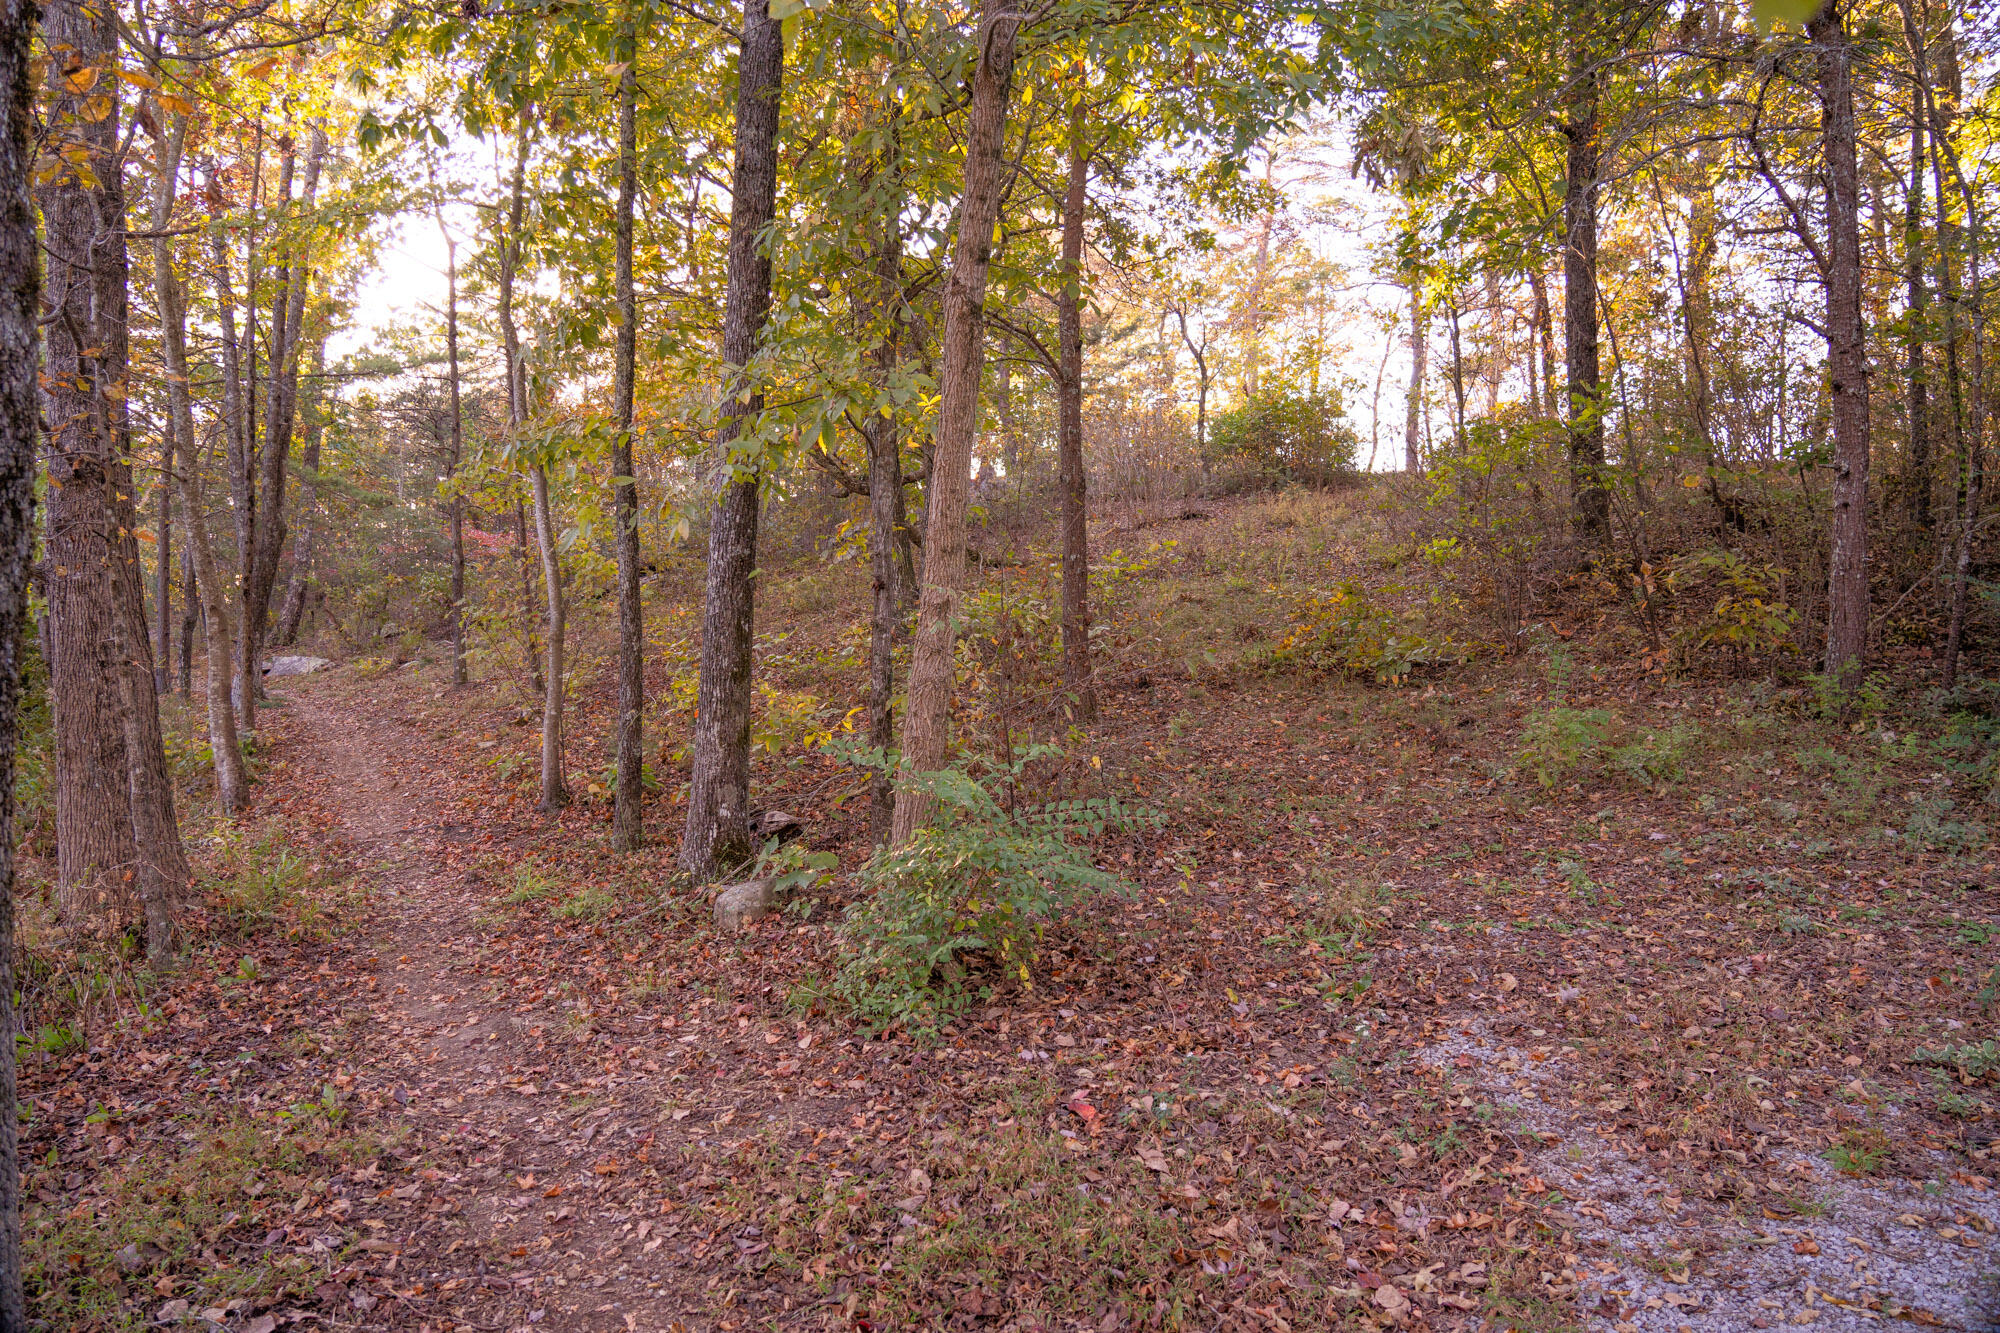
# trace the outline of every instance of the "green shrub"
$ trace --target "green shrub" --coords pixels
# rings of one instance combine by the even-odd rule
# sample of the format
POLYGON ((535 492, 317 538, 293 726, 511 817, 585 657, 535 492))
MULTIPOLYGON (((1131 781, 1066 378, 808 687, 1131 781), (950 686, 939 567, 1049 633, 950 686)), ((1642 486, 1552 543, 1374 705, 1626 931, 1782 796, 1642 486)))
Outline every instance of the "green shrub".
POLYGON ((1676 559, 1666 582, 1677 593, 1690 589, 1715 596, 1707 610, 1674 633, 1676 657, 1685 667, 1700 653, 1720 650, 1739 665, 1783 651, 1797 651, 1793 638, 1800 614, 1779 596, 1787 570, 1749 562, 1730 551, 1702 551, 1676 559))
MULTIPOLYGON (((1097 893, 1130 894, 1130 885, 1093 866, 1077 840, 1118 824, 1155 821, 1157 816, 1109 800, 1066 800, 1009 810, 983 783, 958 770, 899 776, 899 785, 927 793, 937 801, 938 817, 906 844, 878 851, 860 872, 869 895, 847 909, 839 934, 840 961, 831 989, 873 1032, 896 1028, 925 1039, 972 1003, 992 997, 994 981, 978 982, 963 961, 970 954, 1030 986, 1030 967, 1049 919, 1097 893)), ((843 749, 842 757, 869 767, 891 767, 895 761, 881 752, 843 749)), ((1010 768, 1016 780, 1025 765, 1053 754, 1053 747, 1037 746, 1024 753, 1010 768)))
POLYGON ((1291 629, 1269 654, 1269 665, 1350 675, 1386 684, 1401 682, 1418 667, 1455 661, 1462 655, 1449 640, 1434 641, 1405 627, 1399 619, 1377 605, 1359 585, 1349 580, 1331 593, 1309 593, 1295 610, 1291 629))
POLYGON ((1969 1081, 2000 1074, 2000 1043, 1991 1040, 1978 1043, 1965 1043, 1934 1048, 1919 1048, 1910 1058, 1913 1063, 1955 1067, 1963 1078, 1969 1081))
POLYGON ((1684 772, 1688 760, 1700 745, 1700 731, 1692 726, 1677 726, 1672 728, 1643 734, 1638 739, 1610 747, 1605 754, 1605 766, 1607 770, 1636 784, 1645 786, 1677 780, 1684 772))
POLYGON ((1211 460, 1243 462, 1272 485, 1289 482, 1312 486, 1332 485, 1353 477, 1357 435, 1345 421, 1339 394, 1330 392, 1308 393, 1281 386, 1254 393, 1240 406, 1217 417, 1209 430, 1207 446, 1211 460))
POLYGON ((1553 788, 1577 772, 1594 767, 1604 751, 1615 720, 1608 710, 1559 707, 1530 715, 1524 727, 1517 765, 1532 774, 1543 786, 1553 788))

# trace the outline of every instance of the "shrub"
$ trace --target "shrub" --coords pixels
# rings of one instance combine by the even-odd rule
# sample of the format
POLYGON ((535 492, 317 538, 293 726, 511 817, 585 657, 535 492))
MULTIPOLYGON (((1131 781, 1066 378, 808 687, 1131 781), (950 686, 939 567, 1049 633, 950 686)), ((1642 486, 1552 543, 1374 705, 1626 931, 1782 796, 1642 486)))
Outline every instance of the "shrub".
MULTIPOLYGON (((860 872, 869 895, 848 908, 840 931, 840 961, 831 989, 874 1032, 897 1028, 925 1039, 973 1002, 992 997, 993 983, 977 984, 960 959, 976 954, 1030 986, 1030 967, 1047 921, 1086 898, 1102 893, 1130 894, 1129 885, 1094 866, 1077 840, 1118 824, 1154 821, 1157 817, 1110 800, 1066 800, 1009 810, 983 783, 958 770, 899 776, 899 784, 932 795, 940 816, 905 845, 879 850, 860 872)), ((878 751, 847 749, 842 756, 869 767, 890 768, 895 760, 878 751)), ((1038 745, 1012 764, 1012 775, 1054 751, 1038 745)))
POLYGON ((1404 680, 1418 667, 1458 660, 1460 653, 1448 640, 1433 641, 1404 627, 1397 617, 1375 604, 1364 590, 1351 580, 1329 594, 1310 593, 1295 611, 1291 630, 1272 650, 1268 661, 1274 666, 1297 666, 1310 670, 1347 674, 1389 685, 1404 680))
POLYGON ((1345 420, 1337 392, 1302 393, 1286 386, 1261 390, 1239 406, 1217 417, 1209 430, 1208 449, 1211 460, 1241 462, 1271 484, 1333 485, 1353 477, 1357 436, 1345 420))
POLYGON ((1687 761, 1699 746, 1700 732, 1692 726, 1677 726, 1663 730, 1645 733, 1636 740, 1610 747, 1605 754, 1606 769, 1636 784, 1644 786, 1677 780, 1683 774, 1687 761))
POLYGON ((1543 786, 1553 788, 1576 772, 1595 766, 1605 748, 1615 720, 1608 710, 1559 707, 1529 716, 1524 727, 1518 765, 1532 774, 1543 786))
POLYGON ((1763 564, 1754 564, 1729 551, 1702 551, 1676 559, 1668 576, 1668 586, 1677 593, 1691 587, 1715 594, 1713 603, 1705 613, 1678 630, 1673 638, 1676 656, 1685 668, 1700 652, 1721 651, 1737 666, 1784 651, 1797 651, 1793 638, 1799 617, 1797 610, 1781 599, 1781 590, 1788 571, 1763 564))

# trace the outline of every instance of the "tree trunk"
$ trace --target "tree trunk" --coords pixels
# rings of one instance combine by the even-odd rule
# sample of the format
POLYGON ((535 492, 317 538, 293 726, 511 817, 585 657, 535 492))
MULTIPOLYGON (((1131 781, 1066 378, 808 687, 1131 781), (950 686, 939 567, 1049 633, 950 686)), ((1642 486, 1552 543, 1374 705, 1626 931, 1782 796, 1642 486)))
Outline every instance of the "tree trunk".
POLYGON ((762 411, 762 395, 751 387, 749 367, 771 307, 772 262, 763 237, 774 216, 780 98, 784 51, 780 23, 770 17, 767 0, 745 0, 734 134, 734 175, 722 352, 726 372, 733 377, 718 438, 717 496, 710 518, 698 699, 688 811, 679 862, 698 884, 711 878, 719 865, 742 860, 751 852, 749 828, 749 739, 760 457, 734 447, 745 423, 762 411))
MULTIPOLYGON (((544 576, 546 669, 536 675, 543 698, 541 808, 551 814, 567 805, 570 799, 564 771, 563 722, 564 694, 564 612, 560 566, 546 472, 538 462, 529 471, 538 552, 544 576)), ((524 107, 518 115, 506 237, 500 248, 497 314, 502 336, 507 385, 510 433, 517 437, 530 416, 526 373, 512 301, 524 222, 525 164, 529 149, 531 109, 524 107)))
MULTIPOLYGON (((249 683, 261 691, 262 650, 271 599, 287 534, 285 495, 296 415, 299 359, 310 270, 310 244, 304 235, 294 235, 287 240, 289 257, 274 304, 269 381, 267 387, 266 438, 258 465, 260 474, 255 556, 246 590, 242 648, 249 683)), ((316 125, 312 132, 298 201, 309 218, 316 204, 317 188, 328 141, 325 131, 316 125)), ((284 177, 289 178, 290 150, 286 150, 284 177)), ((283 201, 288 214, 293 203, 288 197, 283 201)))
POLYGON ((198 455, 191 455, 178 479, 187 531, 186 548, 195 569, 195 585, 201 601, 205 631, 207 722, 220 806, 224 814, 236 818, 248 807, 247 782, 231 696, 235 659, 232 605, 213 553, 198 482, 198 455))
POLYGON ((1428 349, 1428 334, 1421 279, 1413 273, 1407 281, 1411 308, 1411 321, 1409 339, 1411 359, 1411 373, 1406 404, 1405 471, 1413 477, 1422 471, 1422 431, 1425 380, 1427 375, 1428 349))
MULTIPOLYGON (((895 414, 876 410, 867 414, 864 436, 868 450, 872 603, 870 628, 868 717, 870 745, 887 753, 895 744, 893 706, 893 645, 902 597, 898 585, 899 505, 902 490, 900 425, 895 414)), ((903 321, 900 150, 892 122, 888 135, 885 200, 881 207, 881 234, 875 253, 874 336, 873 359, 878 385, 885 394, 901 355, 900 336, 903 321)), ((894 808, 893 776, 884 768, 871 774, 871 839, 878 846, 885 844, 891 833, 894 808)))
POLYGON ((1604 407, 1599 357, 1597 272, 1598 262, 1597 179, 1600 167, 1599 87, 1587 35, 1595 21, 1595 0, 1572 0, 1572 58, 1569 118, 1561 127, 1566 143, 1564 278, 1567 418, 1574 527, 1588 545, 1602 545, 1609 537, 1609 495, 1605 485, 1604 407))
POLYGON ((1087 191, 1088 158, 1085 145, 1081 105, 1073 111, 1068 144, 1069 159, 1061 238, 1062 283, 1058 296, 1060 522, 1062 531, 1062 642, 1064 685, 1075 722, 1087 723, 1096 719, 1097 703, 1092 681, 1089 645, 1087 485, 1083 453, 1082 406, 1081 273, 1087 191))
MULTIPOLYGON (((243 358, 237 332, 235 300, 231 282, 231 254, 223 227, 217 225, 211 229, 213 272, 223 365, 222 382, 226 468, 235 538, 235 577, 231 580, 240 601, 244 591, 253 556, 256 493, 250 485, 251 431, 243 382, 243 358)), ((232 697, 240 730, 249 731, 255 726, 255 693, 243 671, 244 657, 240 651, 230 664, 232 697)), ((203 596, 207 596, 210 579, 202 578, 203 596)), ((232 642, 232 651, 241 646, 232 642)))
POLYGON ((635 110, 636 106, 635 41, 629 27, 621 43, 622 70, 618 87, 619 173, 616 224, 615 298, 619 314, 614 371, 613 408, 615 434, 612 451, 614 533, 618 581, 618 709, 612 846, 618 851, 636 851, 644 841, 642 802, 644 675, 638 496, 633 458, 634 390, 636 363, 637 312, 633 275, 633 243, 636 166, 635 110))
MULTIPOLYGON (((184 541, 181 555, 182 575, 182 611, 180 633, 178 645, 179 655, 177 666, 177 691, 184 699, 191 694, 193 641, 198 615, 198 601, 193 558, 186 550, 184 541)), ((182 466, 194 466, 191 451, 182 466)), ((166 484, 175 485, 174 479, 169 478, 166 484)))
MULTIPOLYGON (((172 654, 173 497, 175 489, 172 479, 180 447, 192 454, 193 441, 182 444, 178 437, 179 418, 170 411, 162 424, 161 469, 158 491, 159 516, 156 540, 155 610, 157 621, 155 692, 166 694, 172 654)), ((156 275, 165 269, 171 282, 172 249, 164 233, 170 224, 187 131, 187 116, 178 114, 158 151, 151 226, 156 235, 152 242, 152 257, 156 275)))
POLYGON ((1829 0, 1806 25, 1817 57, 1826 181, 1826 323, 1834 448, 1828 632, 1824 671, 1848 685, 1856 683, 1865 654, 1869 605, 1867 554, 1867 494, 1870 426, 1858 213, 1857 126, 1852 80, 1852 52, 1837 0, 1829 0))
MULTIPOLYGON (((940 770, 946 761, 956 618, 966 571, 966 512, 971 452, 977 427, 984 299, 1002 185, 1002 155, 1020 15, 1001 0, 984 0, 977 35, 979 50, 973 75, 959 225, 950 272, 942 296, 944 314, 939 356, 940 402, 929 491, 923 582, 908 683, 902 766, 907 774, 940 770)), ((898 792, 892 841, 906 843, 929 817, 932 799, 907 785, 898 792)))
POLYGON ((515 554, 521 586, 522 608, 521 634, 524 665, 534 694, 544 694, 544 679, 535 629, 538 617, 533 588, 532 561, 529 551, 525 505, 517 498, 514 505, 515 533, 515 554))
POLYGON ((281 646, 295 645, 313 584, 312 577, 318 488, 325 423, 325 410, 320 378, 324 371, 325 337, 319 336, 312 341, 311 385, 305 401, 301 466, 301 488, 297 505, 298 525, 294 535, 291 575, 282 601, 276 640, 281 646))
POLYGON ((0 1052, 0 1332, 18 1333, 28 1327, 23 1289, 16 1096, 15 999, 14 849, 13 820, 22 652, 29 567, 35 542, 34 497, 40 406, 38 399, 38 258, 35 212, 29 189, 34 88, 30 70, 36 6, 28 0, 0 0, 0 111, 6 118, 0 137, 0 1034, 10 1034, 0 1052))
MULTIPOLYGON (((444 473, 447 484, 453 482, 463 456, 463 417, 460 366, 456 243, 445 224, 440 198, 436 216, 447 246, 447 310, 446 331, 448 392, 450 416, 447 458, 444 473)), ((449 500, 448 518, 451 544, 449 578, 452 685, 459 688, 468 684, 464 614, 465 586, 464 499, 455 489, 449 500)))
MULTIPOLYGON (((1925 90, 1920 86, 1913 91, 1909 180, 1906 193, 1904 251, 1908 308, 1906 342, 1907 416, 1909 433, 1904 486, 1907 519, 1913 536, 1920 542, 1928 538, 1932 525, 1931 504, 1932 472, 1927 373, 1924 357, 1924 340, 1928 337, 1923 239, 1925 140, 1925 90)), ((1924 53, 1913 47, 1913 64, 1921 76, 1924 53)))
POLYGON ((1543 398, 1538 410, 1550 419, 1557 418, 1559 411, 1555 395, 1555 361, 1552 311, 1543 275, 1538 267, 1530 271, 1533 310, 1532 319, 1539 344, 1542 371, 1541 378, 1543 398))
MULTIPOLYGON (((49 499, 46 553, 51 694, 56 727, 58 894, 65 918, 78 922, 130 909, 137 853, 129 777, 135 756, 128 753, 124 677, 136 664, 128 651, 126 589, 138 590, 137 571, 124 566, 130 526, 121 522, 118 489, 130 507, 130 476, 117 452, 122 439, 123 366, 126 348, 123 197, 116 168, 117 115, 84 110, 86 94, 61 90, 49 111, 50 137, 87 163, 96 180, 88 185, 70 168, 41 189, 49 268, 46 358, 49 499)), ((115 63, 115 38, 108 17, 86 11, 79 0, 61 0, 48 9, 46 30, 51 49, 68 51, 84 66, 103 70, 115 63)), ((95 95, 108 96, 116 84, 100 79, 95 95)))

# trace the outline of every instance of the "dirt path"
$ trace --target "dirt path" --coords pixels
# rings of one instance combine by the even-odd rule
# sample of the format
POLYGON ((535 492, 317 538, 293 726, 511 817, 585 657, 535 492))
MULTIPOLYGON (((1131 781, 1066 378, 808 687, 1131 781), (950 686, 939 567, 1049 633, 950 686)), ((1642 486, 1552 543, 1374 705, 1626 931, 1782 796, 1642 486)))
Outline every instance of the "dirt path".
POLYGON ((407 1123, 413 1151, 438 1165, 423 1172, 416 1199, 384 1190, 385 1200, 410 1206, 380 1229, 426 1283, 451 1293, 454 1315, 477 1328, 636 1330, 672 1328, 678 1298, 663 1294, 649 1273, 616 1263, 635 1229, 643 1251, 647 1229, 622 1210, 589 1205, 601 1151, 621 1128, 639 1134, 611 1112, 625 1100, 564 1062, 546 1039, 544 1025, 480 995, 489 931, 481 916, 491 890, 439 863, 436 840, 461 834, 417 776, 394 762, 409 749, 396 723, 356 714, 306 688, 291 700, 301 751, 330 770, 339 833, 378 889, 366 941, 380 960, 380 984, 369 1007, 357 1094, 407 1123), (407 1215, 420 1199, 424 1206, 412 1226, 407 1215))

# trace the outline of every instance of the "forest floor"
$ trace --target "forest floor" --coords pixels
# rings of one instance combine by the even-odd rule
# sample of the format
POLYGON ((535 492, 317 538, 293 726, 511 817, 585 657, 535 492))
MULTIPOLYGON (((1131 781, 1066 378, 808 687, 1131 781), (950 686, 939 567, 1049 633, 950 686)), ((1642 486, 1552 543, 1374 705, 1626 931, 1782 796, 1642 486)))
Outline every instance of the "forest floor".
MULTIPOLYGON (((846 878, 814 905, 722 934, 701 895, 670 889, 678 800, 648 806, 652 847, 627 857, 608 850, 608 805, 590 790, 555 820, 533 807, 533 702, 505 678, 451 691, 439 665, 358 662, 274 687, 260 739, 256 820, 199 841, 207 896, 197 942, 174 975, 149 979, 98 956, 41 962, 28 1007, 44 1015, 22 1067, 31 1291, 52 1328, 411 1329, 1646 1329, 2000 1327, 1994 992, 2000 940, 1989 807, 1967 791, 1942 721, 1915 706, 1918 661, 1859 716, 1820 718, 1806 688, 1653 671, 1583 594, 1536 655, 1478 659, 1393 688, 1272 668, 1270 654, 1303 585, 1362 576, 1386 602, 1396 576, 1372 564, 1350 500, 1236 501, 1184 522, 1098 535, 1104 558, 1101 722, 1069 742, 1077 782, 1152 805, 1166 822, 1100 840, 1096 859, 1136 885, 1051 926, 1031 989, 1005 985, 929 1044, 873 1039, 824 999, 846 878), (1623 749, 1560 742, 1562 710, 1590 711, 1623 749)), ((783 718, 838 717, 856 692, 858 572, 772 577, 759 803, 792 812, 850 871, 866 853, 865 778, 780 733, 783 718)), ((663 579, 650 604, 659 697, 673 698, 692 602, 663 579)), ((1018 608, 1046 602, 1047 561, 989 571, 985 587, 1018 608)), ((572 737, 601 734, 610 708, 586 655, 572 737)))

